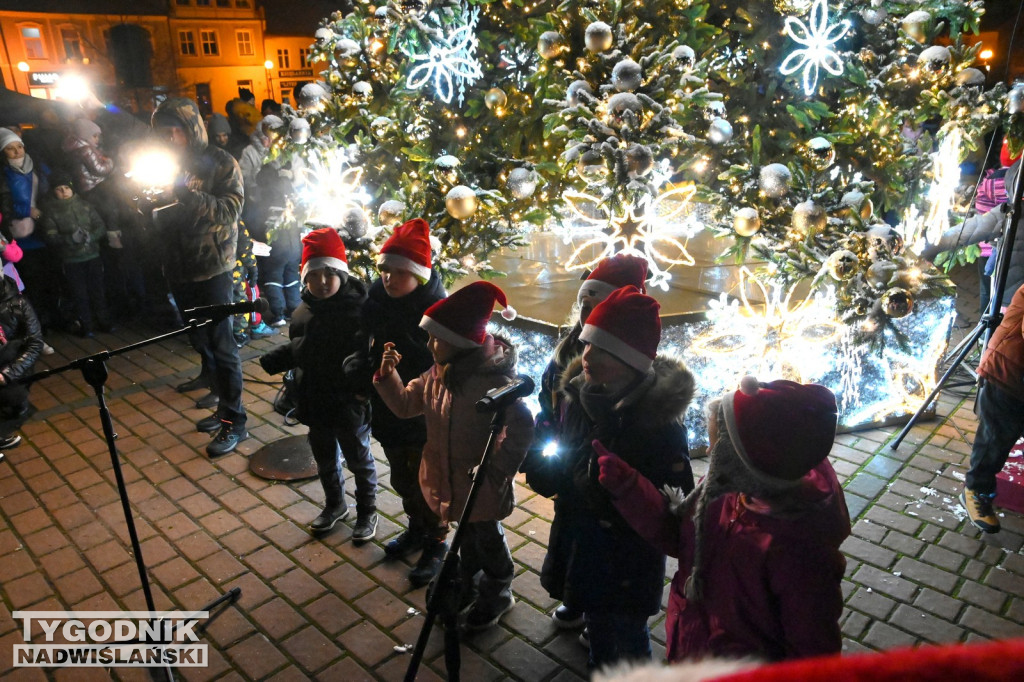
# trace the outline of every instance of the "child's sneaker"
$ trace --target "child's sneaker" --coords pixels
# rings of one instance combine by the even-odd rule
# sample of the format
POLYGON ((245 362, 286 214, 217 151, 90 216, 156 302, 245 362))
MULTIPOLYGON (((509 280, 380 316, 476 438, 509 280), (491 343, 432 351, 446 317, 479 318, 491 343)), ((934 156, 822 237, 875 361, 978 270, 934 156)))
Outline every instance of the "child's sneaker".
POLYGON ((478 598, 466 617, 465 628, 468 632, 474 632, 486 629, 496 624, 504 614, 511 610, 515 604, 514 598, 510 593, 507 597, 499 597, 495 605, 488 607, 482 605, 478 598))
POLYGON ((252 339, 265 338, 273 335, 277 332, 265 323, 261 321, 258 325, 251 326, 249 332, 252 339))
POLYGON ((447 547, 447 543, 429 538, 425 543, 423 551, 415 566, 409 573, 410 582, 417 587, 426 586, 440 570, 447 547))
POLYGON ((376 512, 358 513, 356 522, 353 528, 353 541, 357 544, 361 544, 366 542, 375 537, 378 520, 376 512))
POLYGON ((965 487, 959 497, 960 503, 964 506, 973 525, 986 533, 996 533, 1000 531, 1000 522, 994 511, 993 502, 995 495, 989 495, 978 493, 965 487))
POLYGON ((16 447, 22 442, 22 437, 18 434, 13 434, 6 437, 0 438, 0 450, 9 449, 16 447))
POLYGON ((583 612, 572 609, 563 604, 558 607, 552 614, 552 619, 556 626, 561 629, 574 629, 585 625, 585 616, 583 612))
POLYGON ((287 325, 287 320, 283 318, 282 318, 278 320, 274 322, 273 322, 271 326, 279 328, 279 327, 283 327, 287 325))
POLYGON ((398 536, 387 543, 384 548, 385 555, 390 558, 395 559, 401 558, 420 550, 424 544, 425 538, 422 533, 407 529, 398 536))

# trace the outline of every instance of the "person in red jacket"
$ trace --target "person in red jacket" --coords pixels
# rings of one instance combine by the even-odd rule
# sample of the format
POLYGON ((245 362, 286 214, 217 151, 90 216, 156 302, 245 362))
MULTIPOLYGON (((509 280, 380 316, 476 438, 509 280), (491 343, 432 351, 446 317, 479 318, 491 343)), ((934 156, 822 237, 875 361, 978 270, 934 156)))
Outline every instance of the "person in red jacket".
POLYGON ((851 530, 848 510, 837 477, 828 459, 835 435, 837 411, 834 395, 825 387, 782 380, 763 383, 745 376, 740 389, 708 404, 709 466, 707 475, 687 497, 666 488, 665 494, 597 440, 599 482, 607 488, 617 509, 633 528, 650 543, 680 561, 672 583, 666 619, 668 661, 714 656, 772 661, 840 652, 843 641, 838 621, 844 608, 841 584, 846 562, 839 548, 851 530))
POLYGON ((1015 293, 1000 324, 989 341, 978 366, 979 384, 976 407, 979 423, 960 500, 974 526, 987 533, 997 533, 1001 528, 993 506, 996 489, 996 476, 1006 463, 1010 451, 1016 442, 1024 433, 1024 286, 1015 293))

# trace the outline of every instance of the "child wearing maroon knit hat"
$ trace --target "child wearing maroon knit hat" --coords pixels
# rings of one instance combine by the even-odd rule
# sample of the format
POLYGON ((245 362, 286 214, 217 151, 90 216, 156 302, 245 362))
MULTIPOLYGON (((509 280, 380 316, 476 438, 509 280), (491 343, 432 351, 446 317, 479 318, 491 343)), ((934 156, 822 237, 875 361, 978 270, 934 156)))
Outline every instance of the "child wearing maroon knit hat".
MULTIPOLYGON (((461 518, 472 483, 472 471, 480 462, 490 434, 490 415, 476 410, 476 402, 489 391, 506 385, 515 377, 516 350, 507 340, 487 333, 486 326, 496 302, 504 308, 503 316, 515 317, 501 288, 483 281, 470 284, 426 309, 419 326, 429 333, 428 346, 435 364, 405 385, 396 368, 403 358, 391 342, 386 343, 380 368, 373 383, 389 409, 403 420, 423 414, 426 420, 426 437, 419 473, 421 492, 428 505, 444 525, 461 518)), ((521 399, 505 408, 504 427, 497 436, 471 516, 462 530, 460 612, 466 610, 465 628, 470 632, 493 626, 515 603, 511 590, 515 569, 500 522, 514 509, 514 477, 532 439, 532 416, 521 399)))
POLYGON ((631 285, 614 290, 591 311, 580 333, 584 353, 568 365, 560 377, 561 404, 556 422, 548 431, 555 453, 536 457, 525 467, 528 484, 540 494, 554 499, 555 511, 540 584, 570 610, 584 614, 590 649, 589 667, 598 668, 621 661, 649 659, 652 654, 647 620, 660 611, 666 566, 665 553, 651 545, 627 523, 597 479, 597 441, 618 454, 635 471, 658 487, 668 485, 690 491, 694 485, 682 419, 694 392, 694 377, 679 360, 657 354, 661 331, 658 302, 631 285))
POLYGON ((375 536, 377 525, 376 502, 377 474, 370 448, 370 404, 364 395, 367 373, 364 348, 368 345, 361 326, 362 307, 366 300, 366 285, 349 274, 345 246, 334 228, 322 228, 311 232, 302 239, 301 290, 302 303, 295 309, 289 330, 290 344, 278 347, 260 358, 261 365, 270 375, 296 369, 296 415, 299 421, 309 426, 308 438, 325 496, 324 510, 309 523, 313 534, 325 533, 350 514, 344 491, 343 457, 355 480, 356 517, 352 537, 356 544, 367 542, 375 536))
MULTIPOLYGON (((404 376, 417 376, 430 369, 434 362, 427 345, 428 333, 418 325, 426 309, 447 296, 439 275, 432 269, 432 254, 428 222, 419 217, 396 227, 381 248, 377 261, 380 277, 371 284, 363 311, 363 324, 370 341, 367 351, 369 373, 381 365, 386 342, 392 343, 402 359, 396 369, 404 376)), ((418 477, 427 434, 424 416, 401 419, 389 409, 377 392, 369 388, 372 408, 372 433, 381 446, 389 464, 391 486, 400 497, 408 520, 408 528, 384 545, 385 555, 391 559, 399 559, 423 550, 409 574, 410 582, 417 587, 425 586, 438 573, 445 550, 446 527, 428 505, 421 491, 418 477)))
POLYGON ((597 441, 599 481, 608 491, 617 509, 633 528, 653 545, 679 559, 679 569, 673 578, 666 621, 668 661, 696 660, 712 656, 735 658, 750 657, 771 661, 840 652, 843 641, 838 621, 843 609, 842 580, 846 563, 839 546, 850 533, 850 521, 842 490, 828 458, 835 435, 838 414, 834 395, 823 386, 780 380, 763 383, 749 376, 742 380, 740 389, 708 404, 709 468, 706 477, 685 497, 678 491, 662 490, 597 441))

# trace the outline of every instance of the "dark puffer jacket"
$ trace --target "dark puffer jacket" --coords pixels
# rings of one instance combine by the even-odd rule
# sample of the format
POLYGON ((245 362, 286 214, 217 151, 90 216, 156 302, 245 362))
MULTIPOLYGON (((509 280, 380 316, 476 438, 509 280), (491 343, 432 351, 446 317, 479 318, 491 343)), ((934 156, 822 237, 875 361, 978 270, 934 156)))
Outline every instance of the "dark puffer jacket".
POLYGON ((76 183, 75 187, 79 192, 87 193, 104 181, 114 168, 114 162, 102 153, 98 147, 72 134, 66 137, 61 148, 67 156, 67 166, 72 173, 76 183))
POLYGON ((404 297, 394 299, 388 295, 381 280, 377 279, 370 287, 367 302, 363 312, 364 329, 369 341, 367 366, 370 370, 367 380, 373 406, 372 428, 374 437, 386 448, 422 444, 426 442, 426 427, 424 418, 420 416, 409 419, 400 419, 389 410, 371 385, 372 373, 380 366, 385 343, 392 342, 402 357, 396 369, 401 376, 415 377, 424 374, 433 364, 433 358, 427 346, 428 333, 418 326, 423 314, 433 303, 446 297, 446 292, 436 272, 432 272, 430 280, 404 297))
POLYGON ((154 212, 154 222, 161 236, 165 273, 171 282, 203 281, 233 269, 236 261, 237 229, 244 197, 242 177, 237 162, 224 150, 209 144, 205 127, 196 104, 191 100, 183 98, 168 98, 158 107, 153 116, 154 125, 159 125, 159 119, 164 116, 172 118, 182 126, 189 140, 188 149, 181 161, 181 172, 188 171, 195 179, 186 187, 180 176, 174 191, 179 203, 154 212))
POLYGON ((303 289, 302 302, 294 311, 289 330, 290 343, 276 348, 260 358, 260 364, 270 375, 296 368, 297 394, 297 417, 301 423, 318 426, 336 426, 365 423, 363 417, 369 404, 356 398, 365 381, 366 372, 364 347, 366 340, 360 329, 361 308, 366 299, 366 285, 349 275, 337 293, 328 299, 317 299, 303 289))
POLYGON ((62 263, 74 263, 87 261, 100 256, 100 243, 106 233, 106 226, 96 209, 78 195, 63 200, 55 199, 47 203, 41 219, 41 224, 45 241, 56 249, 62 263))
POLYGON ((17 285, 10 277, 4 276, 0 282, 0 324, 4 339, 0 347, 0 369, 8 381, 14 381, 29 375, 43 348, 43 341, 40 323, 33 308, 18 290, 17 285))
POLYGON ((681 362, 660 355, 645 380, 612 406, 604 418, 596 422, 587 413, 580 398, 584 383, 581 360, 577 358, 566 368, 561 381, 561 419, 557 429, 558 453, 546 458, 535 448, 523 466, 528 484, 541 495, 555 498, 555 512, 540 580, 551 596, 580 611, 607 611, 652 616, 660 610, 666 563, 665 555, 637 534, 616 510, 606 490, 598 483, 597 457, 591 444, 597 438, 659 488, 666 485, 690 491, 694 486, 682 418, 694 392, 694 378, 681 362))

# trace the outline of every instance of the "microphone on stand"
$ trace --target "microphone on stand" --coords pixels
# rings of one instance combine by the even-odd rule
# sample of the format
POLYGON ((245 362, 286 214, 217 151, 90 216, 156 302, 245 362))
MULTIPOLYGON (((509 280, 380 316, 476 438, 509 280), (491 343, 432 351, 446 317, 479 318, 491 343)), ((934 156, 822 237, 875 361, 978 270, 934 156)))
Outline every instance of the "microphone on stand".
POLYGON ((534 391, 535 385, 532 379, 526 375, 518 375, 516 379, 504 386, 493 389, 485 394, 483 398, 477 401, 476 406, 478 412, 496 411, 505 407, 517 399, 530 395, 534 391))
POLYGON ((255 300, 229 304, 220 304, 194 307, 184 311, 185 315, 191 318, 205 318, 216 322, 232 315, 253 313, 266 314, 271 310, 268 300, 262 297, 255 300))

